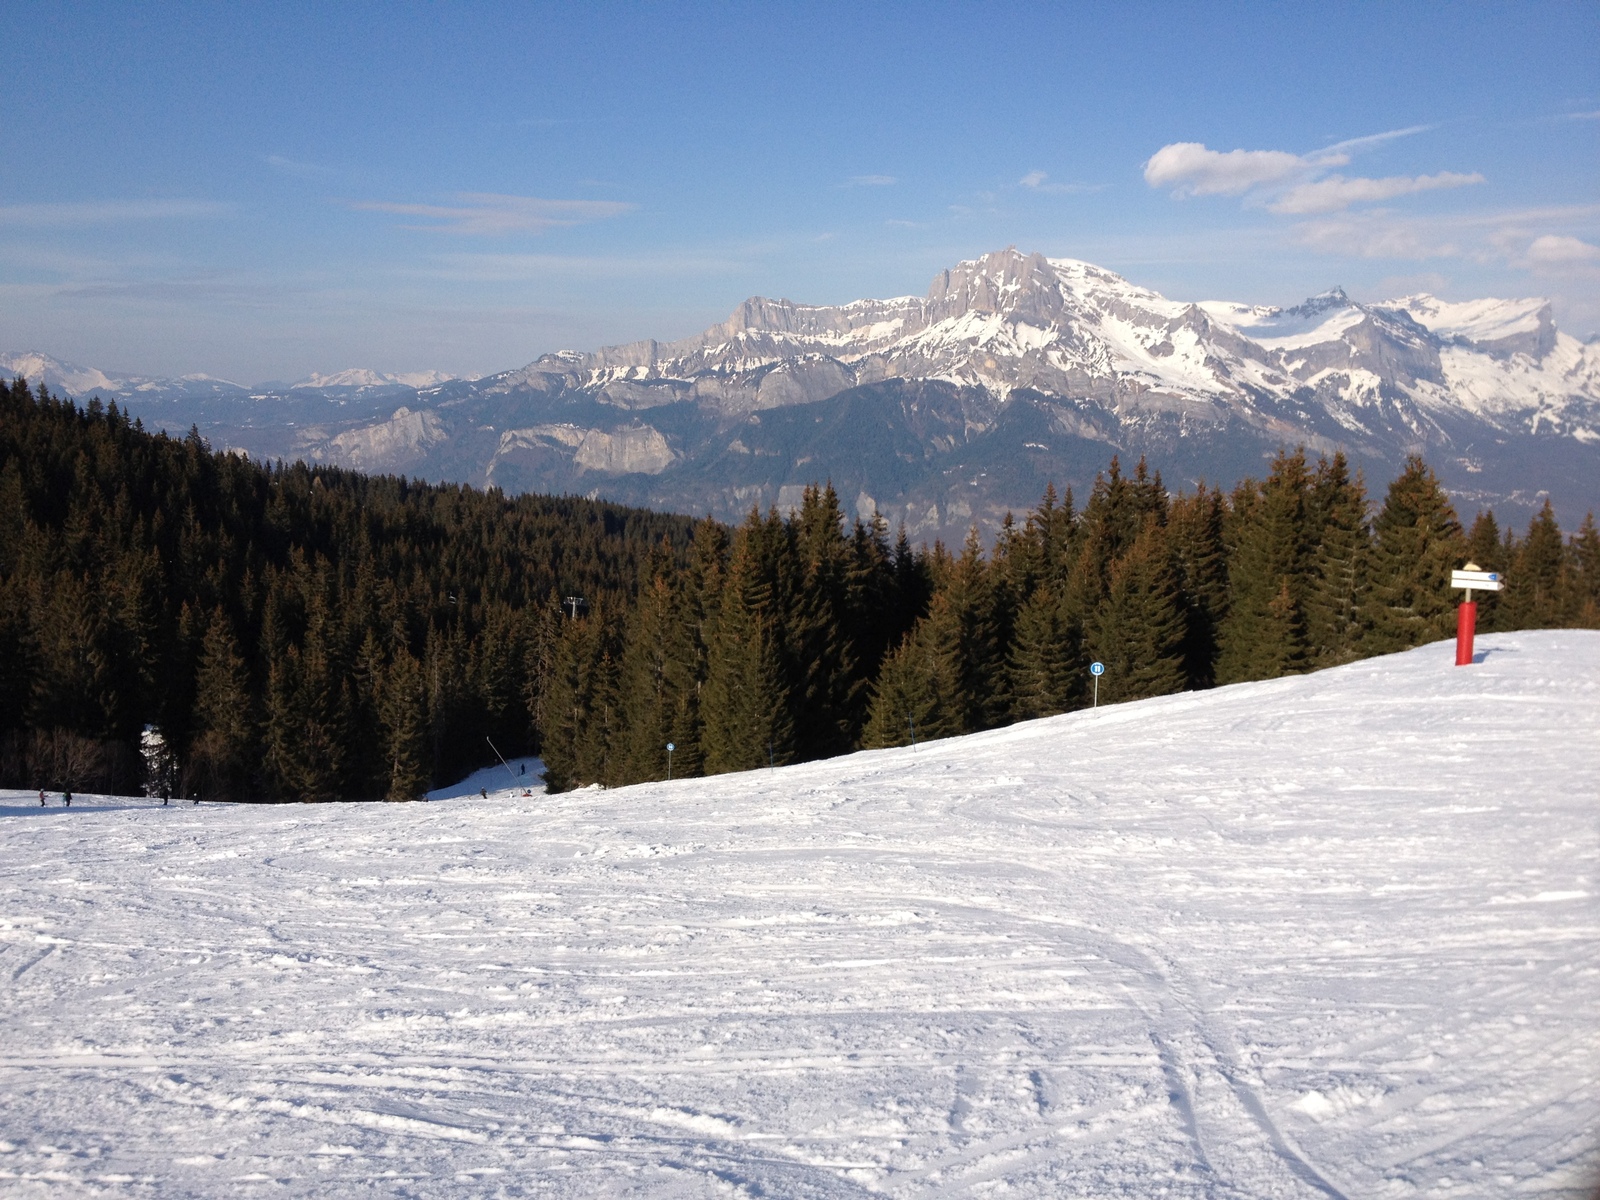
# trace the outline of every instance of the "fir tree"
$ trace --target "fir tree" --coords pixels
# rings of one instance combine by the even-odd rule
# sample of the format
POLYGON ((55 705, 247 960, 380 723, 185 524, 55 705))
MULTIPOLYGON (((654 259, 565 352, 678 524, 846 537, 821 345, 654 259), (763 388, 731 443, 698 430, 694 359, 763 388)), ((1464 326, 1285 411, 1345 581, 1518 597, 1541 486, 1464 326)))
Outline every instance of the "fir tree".
POLYGON ((1323 668, 1359 658, 1363 606, 1366 602, 1367 568, 1371 547, 1365 491, 1360 478, 1351 480, 1344 455, 1338 452, 1333 459, 1319 462, 1308 497, 1308 514, 1316 531, 1316 545, 1311 559, 1309 585, 1305 600, 1306 628, 1310 665, 1323 668))
POLYGON ((405 649, 400 649, 383 677, 379 709, 387 769, 385 799, 401 801, 418 799, 425 794, 431 781, 427 769, 429 759, 424 678, 422 664, 405 649))
POLYGON ((824 488, 806 487, 796 524, 795 549, 799 578, 792 605, 789 627, 796 754, 801 760, 841 754, 852 747, 860 725, 865 682, 858 674, 858 652, 849 635, 853 554, 843 534, 843 516, 831 482, 824 488))
POLYGON ((1548 498, 1539 513, 1531 520, 1527 534, 1520 544, 1514 563, 1508 572, 1507 587, 1503 602, 1506 627, 1516 629, 1559 627, 1566 623, 1569 608, 1573 607, 1567 579, 1565 545, 1548 498))
POLYGON ((1193 495, 1179 496, 1171 502, 1168 520, 1169 543, 1185 614, 1185 630, 1183 648, 1186 683, 1189 688, 1206 688, 1215 682, 1218 631, 1227 611, 1228 588, 1227 555, 1224 537, 1226 502, 1220 489, 1208 491, 1202 483, 1193 495))
POLYGON ((1068 711, 1083 704, 1086 655, 1067 618, 1062 601, 1051 587, 1041 586, 1035 589, 1018 614, 1008 656, 1009 680, 1013 719, 1022 720, 1068 711))
MULTIPOLYGON (((1505 574, 1508 563, 1506 546, 1492 510, 1481 510, 1476 517, 1467 538, 1466 559, 1484 570, 1505 574)), ((1503 628, 1500 592, 1473 592, 1478 608, 1476 627, 1481 632, 1493 632, 1503 628)))
POLYGON ((874 683, 862 743, 869 748, 885 748, 938 739, 960 732, 960 723, 947 700, 954 689, 948 675, 948 659, 936 651, 924 622, 886 657, 874 683))
POLYGON ((1574 624, 1584 628, 1600 628, 1600 532, 1592 512, 1587 514, 1571 544, 1573 582, 1577 599, 1574 624))
POLYGON ((789 675, 784 662, 783 600, 781 580, 785 550, 781 524, 754 511, 737 532, 708 651, 707 678, 702 698, 704 768, 709 775, 791 761, 795 751, 789 675))
POLYGON ((1456 602, 1449 588, 1450 571, 1464 562, 1465 541, 1453 508, 1433 474, 1419 457, 1408 458, 1401 475, 1391 483, 1382 509, 1375 520, 1371 575, 1371 599, 1368 606, 1364 642, 1369 653, 1388 653, 1452 635, 1456 602))
POLYGON ((1228 615, 1220 630, 1216 677, 1218 683, 1270 678, 1305 670, 1308 658, 1305 605, 1312 540, 1309 534, 1308 505, 1310 478, 1302 449, 1291 454, 1280 452, 1265 483, 1258 485, 1248 480, 1235 491, 1229 574, 1228 615))
POLYGON ((224 611, 219 607, 213 612, 203 640, 195 685, 194 734, 189 751, 182 787, 186 794, 217 800, 245 800, 252 797, 254 777, 257 771, 258 734, 255 703, 248 668, 224 611))
POLYGON ((1183 646, 1186 629, 1180 592, 1164 526, 1156 513, 1150 512, 1139 536, 1115 565, 1107 594, 1096 610, 1088 631, 1087 653, 1107 666, 1101 682, 1102 698, 1112 702, 1168 694, 1182 690, 1186 681, 1183 646))

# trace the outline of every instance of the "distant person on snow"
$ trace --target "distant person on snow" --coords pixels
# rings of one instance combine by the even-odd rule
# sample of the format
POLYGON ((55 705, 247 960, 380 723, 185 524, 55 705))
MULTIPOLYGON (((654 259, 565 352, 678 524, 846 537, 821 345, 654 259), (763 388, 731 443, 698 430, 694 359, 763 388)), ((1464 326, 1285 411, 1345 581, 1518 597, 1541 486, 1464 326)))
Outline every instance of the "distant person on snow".
POLYGON ((63 795, 65 806, 70 808, 72 800, 72 793, 68 790, 63 792, 63 795))
POLYGON ((482 788, 480 791, 482 798, 487 799, 487 792, 486 788, 482 788))
POLYGON ((42 789, 39 794, 39 802, 41 807, 46 806, 46 794, 42 789))

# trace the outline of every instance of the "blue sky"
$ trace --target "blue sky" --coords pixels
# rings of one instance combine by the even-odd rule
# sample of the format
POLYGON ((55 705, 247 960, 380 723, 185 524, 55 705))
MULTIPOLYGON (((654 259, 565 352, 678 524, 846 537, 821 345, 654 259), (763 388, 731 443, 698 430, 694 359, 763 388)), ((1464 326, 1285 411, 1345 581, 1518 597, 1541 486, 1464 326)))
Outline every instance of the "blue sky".
POLYGON ((1424 290, 1445 296, 1550 295, 1563 328, 1586 337, 1600 321, 1600 4, 1556 4, 1080 5, 507 5, 61 5, 9 0, 0 15, 8 62, 0 93, 0 349, 36 349, 88 365, 160 375, 201 371, 251 383, 349 367, 482 373, 519 365, 546 351, 693 333, 755 293, 823 303, 924 291, 938 269, 1005 245, 1091 260, 1176 298, 1291 303, 1338 283, 1365 300, 1424 290))

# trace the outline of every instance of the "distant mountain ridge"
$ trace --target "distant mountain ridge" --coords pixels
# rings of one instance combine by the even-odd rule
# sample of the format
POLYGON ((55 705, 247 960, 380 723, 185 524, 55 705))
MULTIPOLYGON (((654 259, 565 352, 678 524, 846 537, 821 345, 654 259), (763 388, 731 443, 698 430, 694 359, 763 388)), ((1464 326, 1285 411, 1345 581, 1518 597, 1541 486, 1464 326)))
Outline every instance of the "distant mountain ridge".
POLYGON ((805 483, 829 477, 858 514, 879 510, 920 537, 959 537, 971 522, 993 530, 1004 511, 1030 507, 1048 480, 1082 489, 1113 454, 1148 457, 1173 485, 1259 474, 1276 448, 1304 444, 1314 452, 1344 451, 1381 487, 1408 453, 1423 453, 1469 512, 1479 503, 1526 513, 1548 492, 1569 518, 1600 505, 1600 347, 1557 330, 1548 302, 1536 299, 1447 302, 1425 294, 1361 305, 1336 288, 1291 308, 1171 300, 1090 263, 1006 250, 961 263, 935 277, 926 295, 823 306, 752 297, 724 322, 690 338, 546 355, 523 368, 479 379, 403 384, 400 377, 354 372, 308 380, 243 407, 214 389, 119 390, 136 412, 185 414, 215 441, 250 451, 525 490, 570 492, 735 518, 754 504, 795 504, 805 483))

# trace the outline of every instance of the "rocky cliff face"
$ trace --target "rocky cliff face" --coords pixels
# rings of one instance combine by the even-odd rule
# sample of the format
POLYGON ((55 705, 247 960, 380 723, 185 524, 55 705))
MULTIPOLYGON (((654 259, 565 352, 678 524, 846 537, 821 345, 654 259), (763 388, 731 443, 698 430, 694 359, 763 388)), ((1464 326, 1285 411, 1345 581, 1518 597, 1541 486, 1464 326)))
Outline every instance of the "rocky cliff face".
POLYGON ((1006 250, 959 264, 935 278, 926 295, 821 307, 752 297, 721 324, 691 338, 548 355, 515 372, 411 390, 397 413, 393 377, 355 380, 316 394, 256 396, 247 412, 212 396, 198 422, 215 440, 247 449, 529 490, 577 492, 735 518, 753 504, 782 504, 810 481, 828 479, 865 516, 876 508, 917 536, 959 538, 972 521, 992 529, 1006 510, 1030 507, 1048 481, 1083 489, 1112 454, 1149 457, 1173 485, 1259 474, 1276 448, 1304 444, 1314 452, 1345 451, 1381 487, 1408 453, 1423 452, 1454 490, 1464 510, 1491 503, 1514 518, 1549 492, 1568 521, 1600 503, 1600 349, 1558 331, 1543 300, 1448 302, 1424 295, 1362 305, 1335 288, 1291 309, 1170 300, 1092 264, 1006 250))

